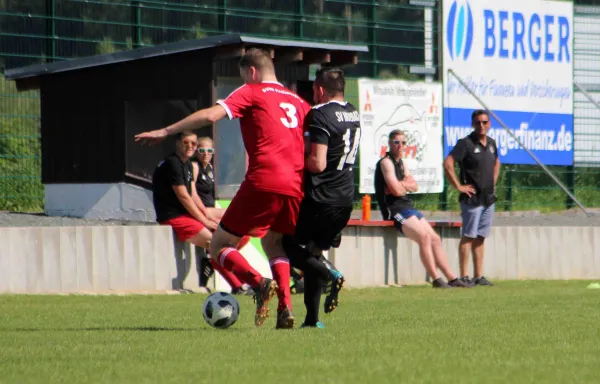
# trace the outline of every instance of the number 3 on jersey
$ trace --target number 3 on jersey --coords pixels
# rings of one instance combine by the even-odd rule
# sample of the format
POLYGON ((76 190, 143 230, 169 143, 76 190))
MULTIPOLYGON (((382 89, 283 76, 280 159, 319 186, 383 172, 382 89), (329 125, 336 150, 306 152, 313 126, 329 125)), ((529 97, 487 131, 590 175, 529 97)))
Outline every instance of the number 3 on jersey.
POLYGON ((343 170, 345 164, 354 164, 356 157, 361 136, 361 128, 355 128, 353 137, 351 138, 352 133, 352 129, 347 129, 346 132, 342 138, 343 138, 345 145, 344 149, 344 153, 341 158, 337 170, 343 170))
POLYGON ((288 118, 280 118, 280 120, 285 127, 290 129, 298 127, 298 119, 296 115, 297 113, 296 107, 292 104, 283 102, 279 106, 283 109, 287 117, 288 118))

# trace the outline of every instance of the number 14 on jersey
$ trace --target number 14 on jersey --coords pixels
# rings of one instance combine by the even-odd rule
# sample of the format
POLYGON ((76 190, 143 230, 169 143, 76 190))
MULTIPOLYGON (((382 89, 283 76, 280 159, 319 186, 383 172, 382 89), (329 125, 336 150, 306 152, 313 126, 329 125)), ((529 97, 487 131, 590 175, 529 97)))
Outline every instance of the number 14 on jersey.
POLYGON ((355 162, 357 154, 361 136, 361 128, 354 128, 354 135, 352 135, 352 129, 347 129, 345 134, 342 136, 345 145, 344 149, 344 153, 341 158, 339 164, 337 168, 339 170, 343 170, 345 164, 353 165, 355 162))

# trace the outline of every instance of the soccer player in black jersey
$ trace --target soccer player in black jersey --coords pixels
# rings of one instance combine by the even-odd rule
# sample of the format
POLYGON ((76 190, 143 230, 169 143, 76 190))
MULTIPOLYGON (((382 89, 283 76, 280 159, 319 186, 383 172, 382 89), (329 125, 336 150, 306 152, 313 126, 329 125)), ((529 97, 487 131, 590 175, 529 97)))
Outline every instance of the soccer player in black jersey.
POLYGON ((338 306, 338 295, 344 282, 342 274, 325 261, 322 252, 338 245, 340 233, 347 224, 351 216, 354 193, 354 181, 353 168, 359 145, 361 133, 358 110, 344 99, 345 78, 342 70, 334 68, 322 68, 317 72, 313 87, 315 105, 305 119, 305 136, 307 144, 307 154, 305 162, 305 181, 304 199, 301 206, 295 235, 284 237, 284 248, 294 267, 304 271, 305 281, 304 300, 307 312, 303 327, 324 327, 318 318, 322 288, 326 283, 328 294, 325 299, 324 309, 326 314, 332 311, 338 306))

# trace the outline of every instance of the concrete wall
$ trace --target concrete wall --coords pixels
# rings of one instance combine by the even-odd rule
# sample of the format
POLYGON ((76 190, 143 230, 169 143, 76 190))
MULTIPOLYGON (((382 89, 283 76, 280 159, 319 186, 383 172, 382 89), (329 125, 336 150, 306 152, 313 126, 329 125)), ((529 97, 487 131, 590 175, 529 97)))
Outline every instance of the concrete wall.
MULTIPOLYGON (((25 227, 0 229, 0 293, 54 293, 132 291, 170 291, 174 289, 196 289, 198 285, 194 248, 174 241, 171 228, 163 226, 117 226, 91 227, 25 227)), ((600 279, 600 227, 495 227, 486 245, 485 275, 493 279, 600 279)), ((417 245, 398 235, 392 227, 371 227, 353 226, 345 229, 341 247, 330 252, 329 257, 346 276, 348 287, 377 286, 387 284, 418 284, 426 281, 426 274, 420 262, 417 245)), ((453 269, 458 272, 457 248, 459 228, 441 228, 443 243, 453 269)), ((252 265, 269 276, 268 264, 261 259, 252 265)), ((219 279, 212 284, 221 290, 228 290, 219 279)))
POLYGON ((115 183, 111 184, 45 184, 45 214, 49 216, 65 216, 92 219, 111 219, 154 222, 156 218, 152 200, 152 191, 134 185, 123 183, 115 183))
MULTIPOLYGON (((178 290, 197 291, 199 280, 197 270, 196 247, 176 240, 170 227, 156 225, 138 226, 35 227, 0 228, 0 293, 65 293, 88 292, 108 293, 113 292, 164 292, 178 290)), ((240 251, 253 267, 266 277, 272 277, 268 262, 250 243, 240 251)), ((209 283, 209 288, 221 291, 231 291, 230 285, 217 273, 209 283)))
MULTIPOLYGON (((529 279, 591 279, 600 278, 600 227, 494 227, 485 247, 484 275, 491 279, 500 280, 529 279)), ((348 287, 360 287, 393 284, 421 284, 427 281, 426 273, 420 261, 418 245, 398 234, 393 227, 371 227, 353 226, 345 228, 341 247, 330 252, 330 258, 345 275, 348 287)), ((438 228, 446 254, 451 266, 458 275, 458 249, 460 228, 438 228)), ((468 271, 472 277, 472 261, 468 271)))
POLYGON ((0 229, 0 292, 23 293, 95 292, 108 291, 138 291, 142 290, 157 291, 171 290, 178 282, 174 281, 177 277, 177 264, 174 257, 174 244, 170 227, 154 226, 117 226, 89 227, 58 227, 4 228, 0 229))

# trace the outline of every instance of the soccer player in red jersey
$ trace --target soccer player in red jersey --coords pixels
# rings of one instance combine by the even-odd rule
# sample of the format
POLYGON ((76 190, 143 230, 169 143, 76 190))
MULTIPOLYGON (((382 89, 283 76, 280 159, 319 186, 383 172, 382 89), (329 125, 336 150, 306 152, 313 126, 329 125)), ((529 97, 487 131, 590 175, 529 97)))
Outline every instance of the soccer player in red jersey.
POLYGON ((255 321, 256 326, 262 325, 269 313, 268 304, 273 295, 277 293, 279 302, 276 328, 293 328, 295 320, 292 312, 290 293, 290 264, 281 244, 283 234, 293 235, 303 194, 304 146, 303 126, 305 117, 310 110, 309 104, 277 81, 273 62, 269 54, 263 50, 254 48, 247 51, 239 61, 240 73, 246 84, 231 93, 226 99, 217 101, 217 105, 197 111, 179 122, 165 128, 135 135, 136 141, 159 142, 167 136, 183 131, 194 130, 227 117, 231 119, 239 118, 244 145, 249 157, 248 169, 245 178, 220 222, 210 244, 210 254, 227 269, 232 271, 254 289, 257 306, 255 321), (236 245, 244 235, 261 237, 262 246, 269 260, 274 280, 263 278, 243 257, 236 249, 236 245))

